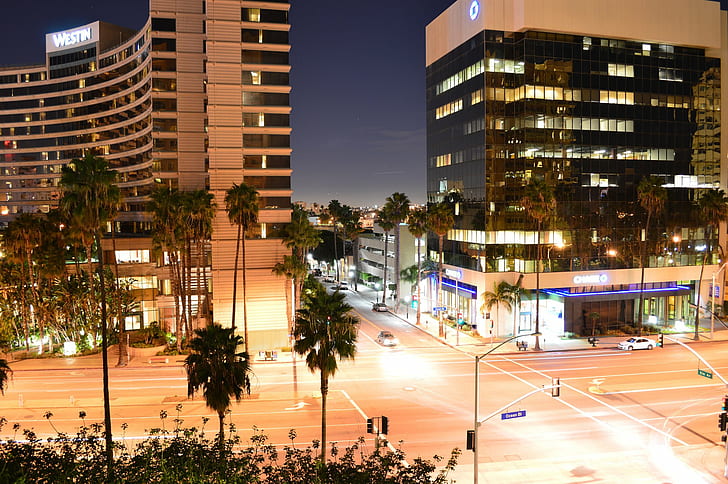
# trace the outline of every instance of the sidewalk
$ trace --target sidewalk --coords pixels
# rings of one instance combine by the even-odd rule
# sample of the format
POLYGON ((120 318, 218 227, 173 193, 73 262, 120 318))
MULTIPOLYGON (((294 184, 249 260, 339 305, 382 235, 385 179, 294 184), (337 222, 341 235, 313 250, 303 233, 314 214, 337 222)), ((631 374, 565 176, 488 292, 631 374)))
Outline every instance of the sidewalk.
MULTIPOLYGON (((400 308, 400 313, 389 310, 393 315, 446 344, 463 352, 476 356, 492 350, 492 354, 510 354, 519 353, 519 349, 516 344, 517 341, 524 341, 528 343, 527 353, 533 351, 535 336, 522 336, 504 344, 508 338, 475 335, 456 330, 448 325, 444 325, 445 331, 444 337, 439 336, 439 321, 429 313, 421 313, 420 325, 416 325, 416 310, 400 308)), ((616 349, 618 343, 625 340, 628 336, 599 336, 596 345, 589 344, 588 338, 557 338, 541 336, 540 341, 541 351, 550 352, 602 349, 616 349)), ((708 331, 702 331, 699 335, 699 341, 694 341, 694 333, 676 333, 666 335, 687 344, 700 342, 721 341, 728 341, 728 330, 715 331, 712 340, 708 331)), ((357 294, 364 299, 374 301, 379 293, 363 284, 359 284, 358 290, 351 293, 357 294)), ((644 335, 652 339, 657 339, 655 335, 644 335)), ((666 340, 665 345, 675 344, 666 340)), ((391 299, 387 304, 395 304, 391 299)))

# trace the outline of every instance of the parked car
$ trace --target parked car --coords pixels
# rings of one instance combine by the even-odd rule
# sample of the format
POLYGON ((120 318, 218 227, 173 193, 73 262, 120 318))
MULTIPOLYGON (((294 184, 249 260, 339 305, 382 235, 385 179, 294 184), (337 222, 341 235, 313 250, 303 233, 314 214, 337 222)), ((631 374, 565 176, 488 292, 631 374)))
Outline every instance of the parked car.
POLYGON ((327 275, 322 278, 323 282, 328 283, 332 283, 336 282, 334 278, 334 277, 327 275))
POLYGON ((640 337, 632 337, 628 339, 619 343, 618 345, 618 349, 632 351, 630 350, 644 349, 651 350, 658 345, 657 344, 656 341, 648 338, 640 337))
POLYGON ((334 289, 339 290, 348 290, 349 288, 348 284, 345 282, 340 282, 334 286, 334 289))
POLYGON ((372 310, 376 312, 387 312, 388 308, 386 304, 377 302, 373 303, 372 310))
POLYGON ((383 330, 378 333, 377 340, 378 343, 384 346, 395 346, 399 343, 398 338, 393 335, 390 331, 383 330))

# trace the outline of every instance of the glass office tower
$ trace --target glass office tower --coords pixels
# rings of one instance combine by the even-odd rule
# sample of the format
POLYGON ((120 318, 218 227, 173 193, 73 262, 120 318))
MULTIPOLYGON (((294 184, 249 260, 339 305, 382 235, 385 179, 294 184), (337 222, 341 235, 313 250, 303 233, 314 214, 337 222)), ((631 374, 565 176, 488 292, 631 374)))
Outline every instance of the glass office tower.
POLYGON ((470 320, 490 325, 492 319, 481 313, 477 294, 491 289, 500 279, 515 283, 523 273, 524 300, 513 322, 499 321, 498 334, 532 331, 538 239, 537 224, 521 206, 525 185, 534 178, 551 185, 558 203, 553 217, 545 223, 541 235, 541 320, 548 333, 585 332, 588 316, 596 313, 604 326, 631 325, 637 320, 641 240, 648 240, 645 322, 670 326, 692 318, 698 266, 707 253, 708 276, 718 268, 717 233, 707 240, 706 225, 697 218, 693 204, 705 190, 721 187, 721 66, 722 46, 719 4, 705 1, 676 2, 673 23, 688 11, 694 24, 682 29, 685 35, 676 38, 668 25, 651 25, 650 9, 667 8, 659 2, 630 9, 641 28, 635 32, 615 18, 622 14, 615 3, 613 12, 595 12, 575 1, 567 11, 543 15, 537 1, 461 1, 457 2, 428 26, 427 103, 427 190, 429 203, 445 201, 453 206, 457 226, 447 236, 445 263, 458 269, 472 290, 452 289, 454 280, 445 286, 448 307, 466 307, 470 320), (657 176, 669 194, 663 213, 651 221, 649 234, 644 232, 646 213, 638 202, 637 185, 645 176, 657 176))

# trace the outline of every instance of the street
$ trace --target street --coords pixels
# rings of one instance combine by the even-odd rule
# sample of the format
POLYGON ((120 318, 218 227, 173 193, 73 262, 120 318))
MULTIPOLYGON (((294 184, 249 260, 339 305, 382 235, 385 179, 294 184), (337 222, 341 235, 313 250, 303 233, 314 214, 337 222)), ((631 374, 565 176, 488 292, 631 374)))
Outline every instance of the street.
MULTIPOLYGON (((698 375, 698 359, 676 343, 665 348, 630 352, 607 348, 560 352, 491 354, 480 363, 480 418, 484 418, 531 391, 552 384, 552 378, 561 378, 560 397, 553 397, 548 389, 502 410, 526 415, 503 420, 499 413, 480 426, 480 482, 568 482, 590 479, 606 482, 722 482, 723 466, 716 466, 724 454, 717 422, 726 386, 715 376, 711 379, 698 375)), ((389 416, 389 443, 405 450, 408 458, 446 456, 456 447, 463 449, 454 477, 460 482, 472 481, 473 453, 465 449, 466 431, 474 426, 474 357, 459 348, 448 346, 391 314, 371 312, 371 300, 352 292, 347 298, 362 316, 357 359, 341 363, 339 372, 331 379, 327 417, 330 441, 345 447, 364 435, 371 450, 374 446, 372 435, 366 435, 366 417, 389 416), (381 329, 391 330, 401 342, 393 348, 379 346, 374 339, 381 329)), ((72 434, 82 422, 78 412, 86 411, 85 423, 102 421, 101 371, 96 358, 27 360, 11 364, 15 374, 4 397, 0 398, 0 415, 9 420, 0 433, 1 438, 23 438, 11 428, 17 422, 44 437, 55 435, 55 429, 72 434), (53 415, 49 420, 43 416, 49 410, 53 415)), ((320 437, 320 399, 318 374, 311 374, 300 357, 295 361, 255 362, 252 395, 233 405, 231 418, 245 442, 257 428, 276 445, 290 444, 289 430, 296 429, 298 447, 320 437)), ((203 417, 216 418, 200 396, 188 400, 183 357, 173 357, 169 364, 132 363, 128 368, 110 368, 113 437, 133 443, 155 427, 173 429, 179 403, 184 426, 201 426, 203 417), (162 422, 159 412, 166 411, 169 417, 162 422)), ((693 347, 719 372, 728 374, 724 342, 702 343, 693 347)), ((216 420, 206 426, 210 439, 217 431, 216 420)))

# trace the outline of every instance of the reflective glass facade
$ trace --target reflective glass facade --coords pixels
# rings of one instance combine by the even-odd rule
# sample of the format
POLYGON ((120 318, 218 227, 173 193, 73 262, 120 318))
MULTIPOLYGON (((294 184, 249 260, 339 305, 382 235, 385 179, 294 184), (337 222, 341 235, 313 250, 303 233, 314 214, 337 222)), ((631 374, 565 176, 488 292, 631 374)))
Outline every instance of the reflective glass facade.
POLYGON ((582 271, 639 267, 639 248, 646 215, 637 202, 637 185, 643 177, 653 175, 663 179, 669 198, 662 216, 652 224, 650 239, 659 241, 649 249, 649 267, 692 265, 701 262, 696 253, 705 248, 704 231, 689 209, 703 189, 720 187, 720 60, 706 56, 704 49, 638 41, 536 31, 512 32, 485 30, 427 66, 427 189, 429 202, 448 200, 456 211, 456 226, 447 243, 446 263, 484 272, 534 272, 536 257, 536 225, 520 206, 524 187, 532 177, 542 179, 553 185, 558 203, 556 215, 542 235, 544 271, 582 271))

